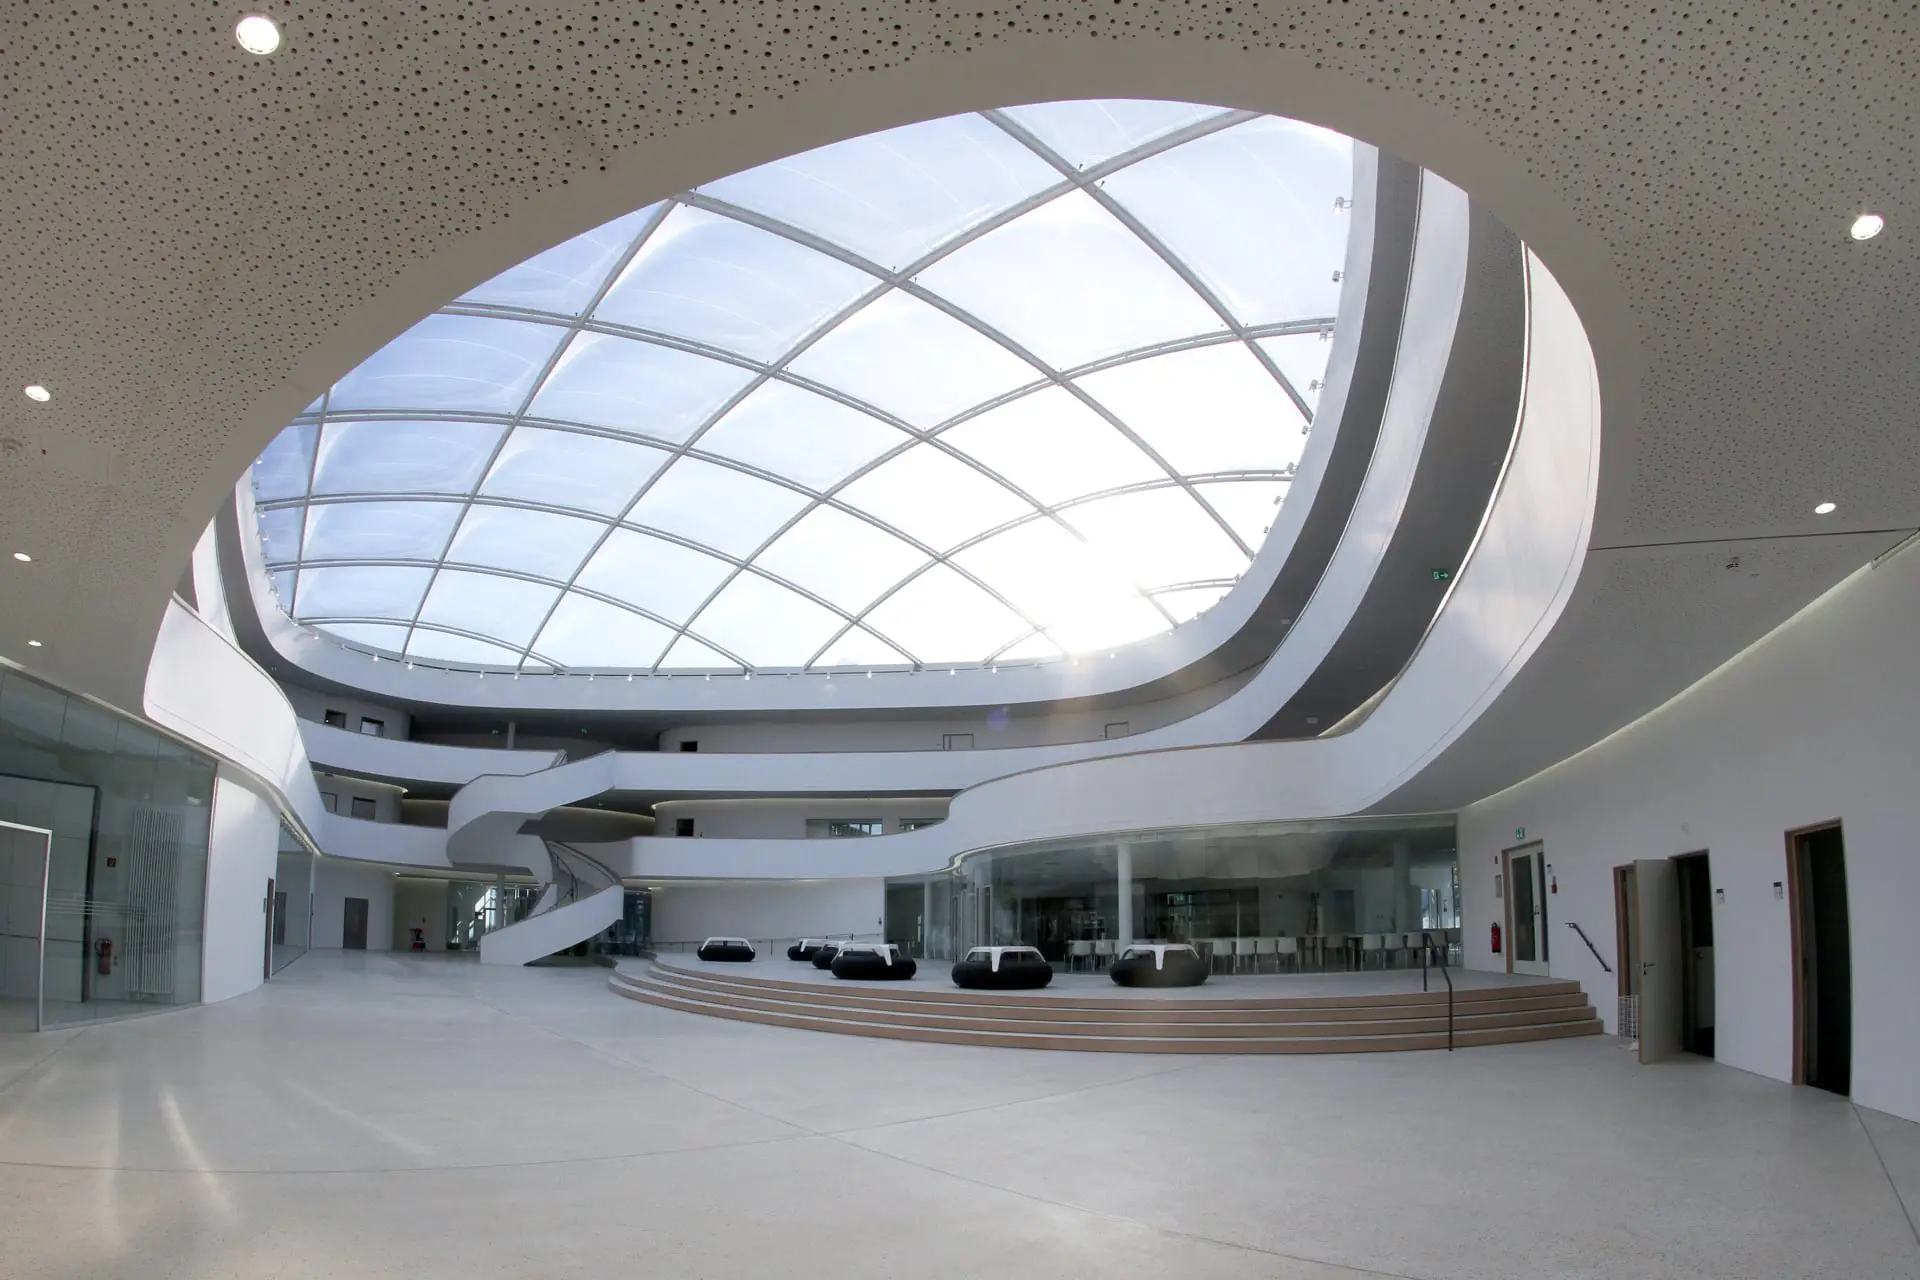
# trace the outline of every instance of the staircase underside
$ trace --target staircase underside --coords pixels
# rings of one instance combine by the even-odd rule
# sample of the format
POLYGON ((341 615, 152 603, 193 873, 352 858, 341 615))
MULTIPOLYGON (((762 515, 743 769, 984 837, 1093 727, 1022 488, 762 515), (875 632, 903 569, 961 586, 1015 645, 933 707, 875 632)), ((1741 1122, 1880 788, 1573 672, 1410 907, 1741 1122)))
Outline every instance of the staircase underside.
MULTIPOLYGON (((1193 998, 1180 994, 1093 998, 1053 992, 974 992, 897 983, 864 984, 785 981, 741 973, 643 961, 622 965, 608 980, 614 993, 646 1003, 701 1015, 847 1035, 997 1047, 1133 1053, 1344 1053, 1443 1049, 1447 1047, 1447 992, 1361 993, 1346 995, 1193 998)), ((1454 1045, 1464 1047, 1600 1034, 1602 1025, 1576 982, 1544 982, 1510 986, 1466 988, 1455 994, 1454 1045)), ((924 968, 944 980, 945 965, 928 961, 924 968)))

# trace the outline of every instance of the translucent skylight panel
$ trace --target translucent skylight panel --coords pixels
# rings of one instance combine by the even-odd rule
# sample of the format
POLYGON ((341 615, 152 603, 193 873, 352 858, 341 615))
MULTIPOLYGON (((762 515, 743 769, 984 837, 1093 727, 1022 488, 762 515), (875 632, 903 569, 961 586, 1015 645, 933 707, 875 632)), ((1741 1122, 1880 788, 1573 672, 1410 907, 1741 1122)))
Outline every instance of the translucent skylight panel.
POLYGON ((506 428, 497 425, 457 421, 329 421, 322 430, 314 479, 315 495, 375 493, 425 493, 462 494, 470 492, 497 448, 506 428))
POLYGON ((1182 128, 1224 113, 1220 107, 1155 100, 1085 100, 1035 104, 1007 109, 1004 113, 1075 167, 1083 169, 1182 128))
POLYGON ((1002 226, 939 261, 918 276, 916 282, 968 310, 1058 370, 1176 338, 1225 330, 1226 324, 1160 257, 1087 194, 1077 191, 1062 195, 1002 226))
POLYGON ((929 444, 919 444, 873 469, 840 490, 837 498, 940 552, 970 537, 1036 510, 1003 485, 929 444))
POLYGON ((739 669, 739 664, 735 660, 695 638, 690 636, 681 636, 660 661, 659 668, 663 670, 710 669, 739 669))
POLYGON ((305 515, 304 506, 259 511, 257 516, 266 562, 271 565, 296 562, 300 559, 305 515))
POLYGON ((1047 631, 1068 652, 1085 651, 1103 645, 1129 641, 1167 629, 1167 621, 1113 566, 1052 520, 1019 526, 957 554, 954 562, 992 586, 1047 631))
POLYGON ((735 569, 731 564, 683 546, 631 530, 615 529, 578 575, 577 585, 631 604, 676 623, 684 622, 735 569))
POLYGON ((330 623, 318 628, 326 633, 351 643, 396 654, 404 653, 411 628, 403 624, 371 623, 330 623))
POLYGON ((602 334, 584 332, 576 336, 534 398, 528 416, 600 427, 678 444, 690 438, 704 422, 755 377, 752 371, 715 359, 649 343, 602 334))
POLYGON ((865 306, 800 355, 789 366, 793 373, 847 394, 920 428, 934 426, 959 412, 1042 377, 1035 368, 994 341, 929 304, 900 291, 892 291, 865 306))
POLYGON ((449 562, 512 570, 564 581, 572 576, 608 528, 606 524, 554 513, 477 503, 465 516, 445 556, 449 562))
POLYGON ((749 572, 734 579, 695 619, 690 629, 755 666, 801 666, 843 626, 846 619, 796 592, 749 572))
POLYGON ((315 424, 298 424, 284 429, 259 457, 254 466, 252 476, 256 501, 266 502, 304 496, 307 491, 312 465, 314 445, 319 429, 315 424))
POLYGON ((1111 488, 1166 478, 1165 470, 1090 407, 1061 387, 1050 387, 1019 398, 949 428, 938 437, 944 443, 976 459, 1043 503, 1053 503, 1111 488))
POLYGON ((866 413, 786 382, 772 379, 754 390, 702 435, 695 448, 794 479, 815 490, 825 490, 880 455, 910 443, 912 437, 866 413))
POLYGON ((1302 415, 1271 375, 1242 343, 1221 343, 1132 362, 1080 378, 1077 383, 1118 416, 1176 470, 1187 474, 1250 469, 1280 469, 1298 460, 1304 443, 1302 415))
POLYGON ((977 222, 1059 181, 1060 174, 983 117, 966 115, 929 121, 833 144, 711 183, 701 189, 705 194, 757 211, 841 245, 885 267, 901 268, 977 222))
POLYGON ((1290 487, 1285 481, 1243 480, 1200 484, 1195 486, 1197 492, 1255 552, 1263 545, 1290 487))
POLYGON ((416 628, 413 632, 406 651, 407 658, 429 662, 465 665, 512 667, 519 663, 521 655, 517 650, 473 638, 425 628, 416 628))
POLYGON ((560 594, 558 587, 495 575, 447 568, 439 573, 422 605, 418 621, 483 635, 511 647, 526 645, 560 594))
POLYGON ((669 628, 632 612, 588 597, 568 593, 562 598, 532 647, 543 656, 570 668, 645 669, 655 664, 675 635, 669 628))
POLYGON ((630 262, 594 314, 598 320, 678 335, 769 362, 782 355, 799 339, 879 283, 873 275, 792 240, 705 210, 678 205, 630 262))
POLYGON ((448 502, 366 502, 317 503, 309 508, 303 556, 307 560, 436 560, 442 553, 462 511, 460 504, 448 502))
POLYGON ((1321 389, 1319 384, 1324 378, 1332 343, 1314 333, 1261 339, 1255 343, 1276 365, 1312 410, 1317 408, 1321 389))
POLYGON ((1190 581, 1237 577, 1247 565, 1247 557, 1213 519, 1181 489, 1170 488, 1117 495, 1067 509, 1062 514, 1115 569, 1146 588, 1190 581))
POLYGON ((831 604, 855 613, 927 560, 926 554, 871 524, 836 508, 823 506, 811 510, 756 558, 755 564, 822 597, 831 604))
POLYGON ((1065 656, 1061 648, 1040 631, 1002 650, 995 662, 1031 662, 1052 660, 1065 656))
POLYGON ((946 565, 935 565, 876 607, 865 619, 872 630, 926 663, 977 663, 1030 630, 1030 625, 982 589, 946 565))
POLYGON ((1155 593, 1155 600, 1180 623, 1189 621, 1211 608, 1227 595, 1232 587, 1223 585, 1195 588, 1187 588, 1155 593))
POLYGON ((644 484, 666 465, 670 455, 662 450, 614 439, 522 425, 512 431, 479 491, 487 496, 574 508, 605 515, 617 515, 629 505, 644 484))
POLYGON ((371 619, 412 619, 434 571, 424 567, 357 566, 308 569, 302 571, 297 598, 298 617, 303 620, 315 618, 371 619))
POLYGON ((793 490, 729 468, 691 458, 681 458, 665 471, 627 517, 629 523, 668 533, 737 557, 748 556, 810 500, 793 490))
POLYGON ((575 317, 585 309, 658 208, 657 204, 612 221, 543 252, 494 277, 463 296, 461 300, 524 308, 575 317))
POLYGON ((1351 194, 1352 142, 1344 137, 1307 124, 1263 116, 1150 157, 1103 180, 1103 187, 1197 273, 1245 325, 1335 314, 1341 287, 1331 276, 1343 266, 1350 217, 1335 209, 1335 199, 1351 194))
POLYGON ((555 325, 454 315, 436 315, 426 318, 374 354, 335 385, 329 397, 329 412, 379 409, 464 411, 509 414, 517 411, 566 331, 555 325))
POLYGON ((847 667, 1043 660, 1147 637, 1212 605, 1265 539, 1306 441, 1304 416, 1274 369, 1312 406, 1330 347, 1314 332, 1241 342, 1182 271, 1202 278, 1239 322, 1319 321, 1337 307, 1348 222, 1333 206, 1351 187, 1352 143, 1319 129, 1192 104, 1120 100, 1040 104, 913 125, 766 165, 572 238, 473 289, 461 306, 513 308, 546 320, 441 313, 420 322, 345 377, 263 452, 252 471, 263 551, 282 607, 366 646, 449 664, 729 670, 738 664, 847 667), (1096 198, 994 120, 1054 151, 1058 164, 1107 169, 1096 198), (594 323, 659 334, 658 342, 570 328, 591 309, 594 323), (1104 360, 1113 366, 1055 387, 1047 377, 1104 360), (1100 199, 1113 199, 1153 232, 1139 236, 1100 199), (1136 354, 1190 338, 1208 345, 1154 356, 1136 354), (1109 161, 1145 148, 1155 153, 1116 170, 1109 161), (874 272, 919 271, 897 288, 874 272))
POLYGON ((855 627, 848 630, 831 644, 814 663, 814 667, 881 667, 910 665, 911 660, 895 648, 862 628, 855 627))

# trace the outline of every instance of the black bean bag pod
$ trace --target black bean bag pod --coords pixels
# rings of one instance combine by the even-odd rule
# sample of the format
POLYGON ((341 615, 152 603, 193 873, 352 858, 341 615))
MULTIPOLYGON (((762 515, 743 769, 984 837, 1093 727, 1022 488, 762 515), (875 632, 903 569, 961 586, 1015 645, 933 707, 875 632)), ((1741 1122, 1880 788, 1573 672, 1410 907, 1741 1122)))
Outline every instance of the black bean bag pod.
POLYGON ((828 940, 820 944, 818 948, 811 957, 811 962, 815 968, 824 970, 829 969, 839 947, 844 945, 844 941, 828 940))
POLYGON ((811 961, 823 944, 819 939, 802 939, 797 941, 787 949, 787 956, 790 961, 811 961))
POLYGON ((842 947, 830 964, 831 971, 836 978, 854 980, 907 980, 913 977, 917 969, 916 961, 889 947, 842 947))
POLYGON ((724 939, 709 939, 697 949, 696 954, 700 960, 710 962, 752 962, 755 958, 755 952, 752 946, 742 940, 724 939))
POLYGON ((1005 949, 977 948, 952 966, 951 977, 955 985, 966 989, 1007 990, 1036 989, 1046 987, 1053 977, 1053 968, 1037 950, 1030 948, 1005 949), (997 968, 993 952, 999 951, 997 968))
POLYGON ((1126 987, 1161 988, 1198 986, 1205 982, 1209 972, 1207 962, 1189 947, 1175 947, 1129 948, 1111 967, 1110 975, 1114 983, 1126 987))

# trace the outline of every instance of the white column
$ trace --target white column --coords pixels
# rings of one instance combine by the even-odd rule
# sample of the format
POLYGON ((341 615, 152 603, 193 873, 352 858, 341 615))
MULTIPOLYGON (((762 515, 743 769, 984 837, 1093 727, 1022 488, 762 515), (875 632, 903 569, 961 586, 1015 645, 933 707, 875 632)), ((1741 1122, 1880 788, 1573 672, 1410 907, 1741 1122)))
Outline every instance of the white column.
POLYGON ((1131 846, 1125 843, 1117 845, 1116 860, 1117 882, 1117 915, 1116 942, 1121 949, 1133 942, 1134 919, 1131 846))
POLYGON ((934 882, 929 880, 923 883, 923 905, 921 917, 921 929, 920 946, 922 957, 933 955, 933 928, 934 882))

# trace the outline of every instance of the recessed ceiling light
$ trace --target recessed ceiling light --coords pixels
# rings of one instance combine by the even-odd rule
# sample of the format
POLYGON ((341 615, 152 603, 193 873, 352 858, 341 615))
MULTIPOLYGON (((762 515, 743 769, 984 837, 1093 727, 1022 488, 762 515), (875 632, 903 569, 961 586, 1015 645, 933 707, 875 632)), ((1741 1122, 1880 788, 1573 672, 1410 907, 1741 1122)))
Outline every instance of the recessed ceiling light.
POLYGON ((1816 515, 1825 515, 1834 512, 1837 508, 1837 504, 1831 501, 1820 502, 1814 509, 1816 515))
POLYGON ((1854 220, 1849 230, 1850 237, 1858 242, 1871 239, 1878 235, 1885 227, 1885 217, 1876 213, 1863 213, 1854 220))
POLYGON ((30 647, 42 647, 42 643, 36 639, 31 639, 27 642, 30 647))
POLYGON ((41 403, 47 402, 52 398, 49 389, 38 383, 25 385, 22 392, 31 400, 41 403))
POLYGON ((24 562, 31 562, 32 558, 30 554, 23 552, 15 552, 12 557, 17 561, 24 562))
POLYGON ((247 52, 261 56, 271 55, 280 46, 280 34, 276 24, 270 18, 260 15, 250 15, 241 19, 236 26, 234 34, 237 41, 247 52))

